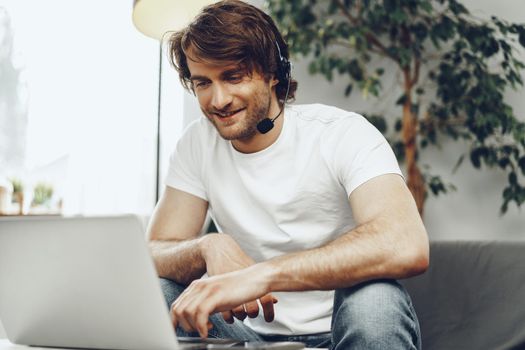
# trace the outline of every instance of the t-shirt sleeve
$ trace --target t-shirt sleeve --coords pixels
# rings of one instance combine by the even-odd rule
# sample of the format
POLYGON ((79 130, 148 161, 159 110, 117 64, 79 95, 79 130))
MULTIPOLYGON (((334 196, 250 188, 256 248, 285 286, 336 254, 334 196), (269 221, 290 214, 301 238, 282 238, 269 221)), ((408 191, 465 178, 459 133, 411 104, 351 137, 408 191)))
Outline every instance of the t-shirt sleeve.
POLYGON ((375 177, 390 173, 402 175, 400 168, 394 153, 388 142, 382 134, 369 122, 363 117, 354 113, 352 116, 340 121, 337 126, 331 129, 329 147, 332 150, 325 150, 325 154, 329 154, 330 162, 332 166, 333 170, 339 181, 345 189, 348 196, 358 187, 362 184, 375 177))
POLYGON ((175 148, 170 157, 168 171, 165 180, 165 184, 170 187, 186 192, 208 201, 207 194, 204 184, 203 177, 203 145, 199 136, 198 120, 189 126, 177 143, 175 148))

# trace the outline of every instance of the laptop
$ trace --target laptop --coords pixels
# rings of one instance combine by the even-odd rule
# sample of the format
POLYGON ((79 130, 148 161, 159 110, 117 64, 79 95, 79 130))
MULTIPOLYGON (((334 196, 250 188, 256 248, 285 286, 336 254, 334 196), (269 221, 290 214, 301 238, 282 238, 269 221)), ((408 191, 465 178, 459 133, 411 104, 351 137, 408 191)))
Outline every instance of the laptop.
POLYGON ((150 350, 251 348, 256 349, 304 349, 304 344, 293 342, 267 343, 263 342, 245 343, 241 340, 210 340, 203 342, 197 338, 181 339, 177 340, 152 259, 146 242, 142 224, 138 217, 131 215, 108 217, 33 217, 0 219, 0 316, 8 339, 15 344, 50 347, 102 349, 150 350))

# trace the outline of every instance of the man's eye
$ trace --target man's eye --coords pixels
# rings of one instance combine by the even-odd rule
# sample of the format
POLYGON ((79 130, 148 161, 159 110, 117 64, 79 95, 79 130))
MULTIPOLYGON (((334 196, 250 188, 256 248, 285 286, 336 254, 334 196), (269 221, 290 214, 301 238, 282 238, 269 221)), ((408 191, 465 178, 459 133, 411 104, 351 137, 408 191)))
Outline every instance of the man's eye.
POLYGON ((229 82, 234 83, 238 83, 242 81, 243 77, 239 75, 233 75, 235 76, 230 76, 225 79, 229 82))
POLYGON ((195 83, 195 87, 200 88, 205 87, 210 83, 206 81, 199 81, 195 83))

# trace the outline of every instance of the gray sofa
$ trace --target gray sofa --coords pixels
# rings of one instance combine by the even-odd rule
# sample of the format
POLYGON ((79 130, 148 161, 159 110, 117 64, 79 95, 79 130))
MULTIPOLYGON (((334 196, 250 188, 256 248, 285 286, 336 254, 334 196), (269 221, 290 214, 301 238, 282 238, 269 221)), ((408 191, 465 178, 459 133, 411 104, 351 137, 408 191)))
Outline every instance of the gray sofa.
POLYGON ((423 341, 423 350, 469 350, 525 349, 525 240, 516 242, 472 241, 436 241, 431 243, 430 268, 425 274, 407 280, 401 281, 409 291, 419 318, 423 341))
MULTIPOLYGON (((452 242, 444 241, 431 242, 430 269, 423 275, 402 281, 412 297, 420 322, 423 339, 423 350, 471 350, 525 349, 525 240, 520 242, 456 241, 452 242)), ((5 336, 0 322, 0 338, 5 336)))

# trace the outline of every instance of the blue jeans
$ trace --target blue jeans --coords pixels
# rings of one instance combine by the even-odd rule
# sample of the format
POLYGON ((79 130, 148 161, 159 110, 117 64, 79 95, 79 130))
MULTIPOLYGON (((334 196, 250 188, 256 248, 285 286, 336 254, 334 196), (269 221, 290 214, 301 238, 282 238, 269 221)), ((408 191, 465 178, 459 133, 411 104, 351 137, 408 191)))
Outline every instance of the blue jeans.
MULTIPOLYGON (((299 341, 305 343, 307 347, 316 348, 329 348, 335 350, 362 349, 421 349, 421 339, 418 321, 409 296, 403 287, 394 280, 374 280, 357 285, 350 288, 336 290, 335 293, 331 332, 316 334, 287 336, 283 335, 269 335, 257 333, 236 319, 234 324, 229 324, 224 321, 220 313, 212 315, 210 319, 214 326, 208 337, 219 338, 232 338, 250 341, 299 341)), ((161 284, 168 306, 183 292, 184 287, 171 280, 161 278, 161 284)), ((198 333, 188 333, 178 326, 177 331, 177 336, 198 336, 198 333)))

